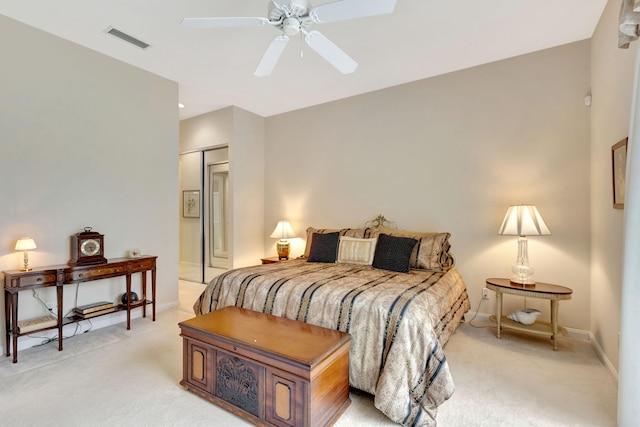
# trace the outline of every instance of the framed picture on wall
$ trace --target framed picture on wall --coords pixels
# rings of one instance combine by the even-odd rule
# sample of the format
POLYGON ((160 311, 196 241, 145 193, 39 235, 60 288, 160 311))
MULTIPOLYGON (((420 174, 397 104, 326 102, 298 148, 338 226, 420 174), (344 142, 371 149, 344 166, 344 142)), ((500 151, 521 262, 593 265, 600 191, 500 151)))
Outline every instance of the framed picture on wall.
POLYGON ((612 146, 612 167, 613 189, 613 207, 616 209, 624 209, 625 187, 626 163, 628 138, 625 138, 612 146))
POLYGON ((200 218, 200 190, 190 190, 188 191, 183 191, 183 217, 188 218, 200 218))

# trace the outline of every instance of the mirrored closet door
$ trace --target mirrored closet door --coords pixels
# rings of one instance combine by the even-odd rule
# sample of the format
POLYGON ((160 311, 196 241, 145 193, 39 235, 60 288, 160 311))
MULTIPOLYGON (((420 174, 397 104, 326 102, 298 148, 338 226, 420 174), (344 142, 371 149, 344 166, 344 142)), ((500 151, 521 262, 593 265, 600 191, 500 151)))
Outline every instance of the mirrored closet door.
POLYGON ((203 283, 207 283, 214 277, 228 269, 229 263, 229 166, 228 147, 223 147, 180 154, 179 171, 182 210, 180 218, 180 246, 179 275, 180 279, 203 283))

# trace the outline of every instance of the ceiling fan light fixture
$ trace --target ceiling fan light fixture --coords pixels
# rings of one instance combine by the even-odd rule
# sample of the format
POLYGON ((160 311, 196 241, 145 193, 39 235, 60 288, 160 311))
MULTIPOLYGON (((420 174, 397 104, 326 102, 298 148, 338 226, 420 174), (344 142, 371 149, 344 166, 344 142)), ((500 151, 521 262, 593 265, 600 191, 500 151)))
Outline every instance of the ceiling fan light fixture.
POLYGON ((291 17, 284 19, 283 25, 283 29, 284 33, 288 36, 293 36, 297 35, 300 31, 300 22, 298 19, 291 17))

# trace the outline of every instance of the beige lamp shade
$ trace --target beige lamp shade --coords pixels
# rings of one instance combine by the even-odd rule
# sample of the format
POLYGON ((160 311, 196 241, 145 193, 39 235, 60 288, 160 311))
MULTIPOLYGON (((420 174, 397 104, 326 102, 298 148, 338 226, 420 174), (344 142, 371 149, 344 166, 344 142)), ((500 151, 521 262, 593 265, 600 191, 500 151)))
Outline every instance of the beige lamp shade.
POLYGON ((285 239, 292 238, 296 237, 294 232, 289 222, 290 221, 282 220, 277 223, 277 224, 274 230, 270 236, 272 238, 285 239))
POLYGON ((15 250, 19 250, 23 251, 36 249, 37 247, 35 242, 32 238, 28 237, 21 237, 16 243, 15 250))
POLYGON ((550 231, 541 216, 537 209, 534 205, 516 205, 509 207, 502 223, 498 231, 499 235, 529 236, 544 235, 551 235, 550 231))

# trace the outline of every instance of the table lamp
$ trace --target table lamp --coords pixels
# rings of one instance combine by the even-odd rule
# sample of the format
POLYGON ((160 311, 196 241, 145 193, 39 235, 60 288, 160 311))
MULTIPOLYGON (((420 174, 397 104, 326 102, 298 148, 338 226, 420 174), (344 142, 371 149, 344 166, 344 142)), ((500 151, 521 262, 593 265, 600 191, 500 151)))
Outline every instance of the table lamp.
POLYGON ((502 223, 498 231, 498 235, 508 235, 519 236, 518 243, 518 252, 516 264, 512 268, 513 275, 510 282, 525 285, 535 284, 533 277, 534 270, 529 266, 527 236, 551 235, 551 234, 540 214, 534 205, 515 205, 509 207, 502 223))
POLYGON ((28 250, 32 250, 37 248, 35 241, 29 237, 23 237, 19 239, 16 244, 15 250, 20 250, 24 251, 24 266, 20 271, 31 271, 32 269, 28 267, 28 250))
POLYGON ((290 248, 290 244, 287 239, 296 237, 294 232, 289 222, 290 221, 282 220, 277 223, 277 224, 273 232, 270 236, 272 238, 278 238, 280 239, 277 244, 278 259, 288 259, 289 255, 290 248))

